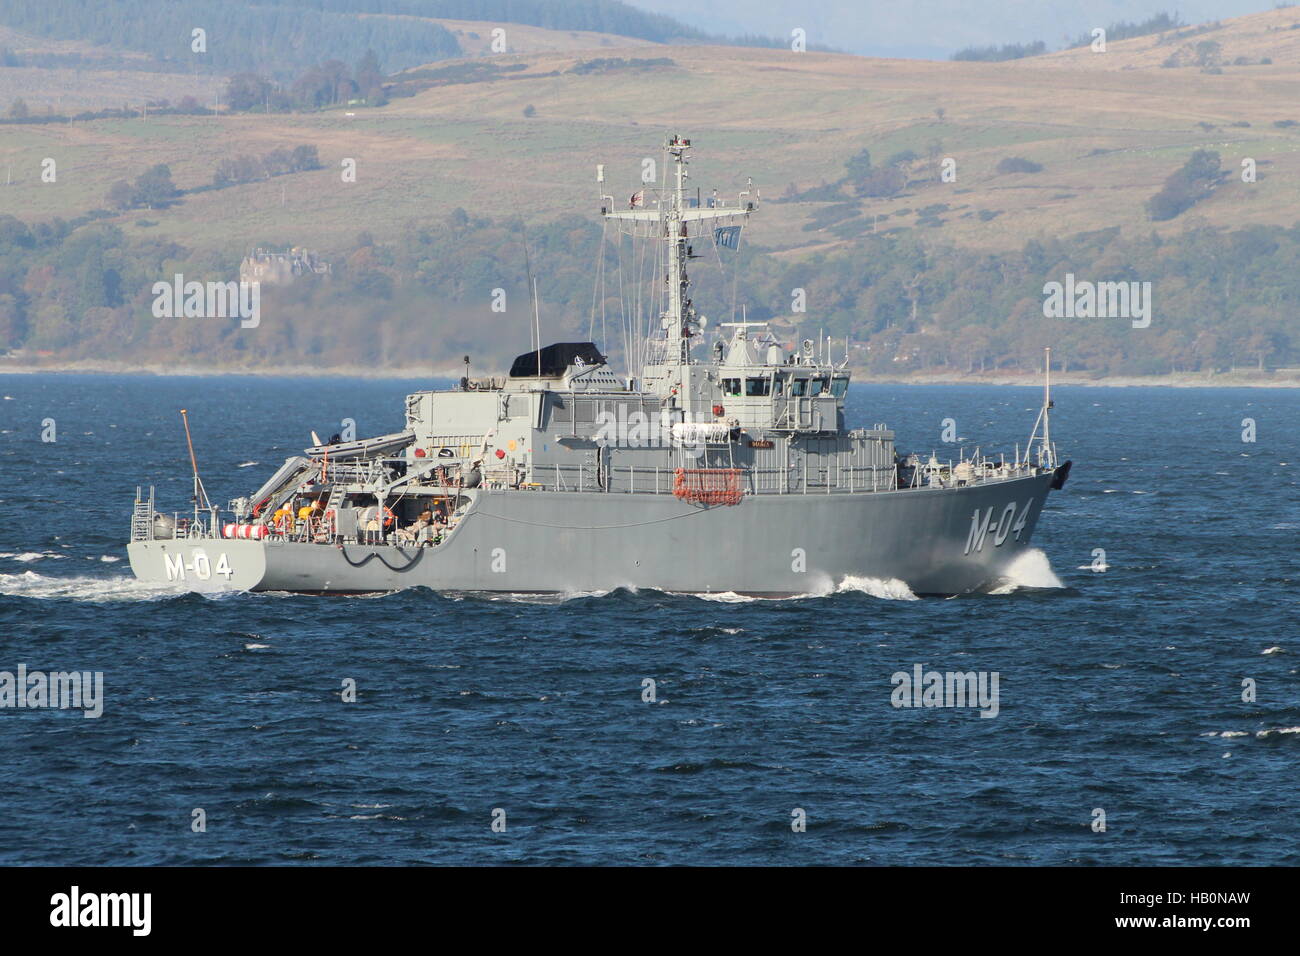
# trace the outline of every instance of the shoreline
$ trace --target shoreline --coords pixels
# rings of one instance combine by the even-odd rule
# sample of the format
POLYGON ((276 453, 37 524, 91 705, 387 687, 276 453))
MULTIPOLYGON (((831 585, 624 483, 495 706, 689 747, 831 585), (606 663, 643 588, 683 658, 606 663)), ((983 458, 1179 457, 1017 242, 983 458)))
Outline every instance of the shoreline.
MULTIPOLYGON (((168 377, 193 377, 238 376, 268 378, 358 378, 379 380, 442 379, 458 380, 464 372, 459 365, 438 369, 411 367, 392 367, 380 370, 367 366, 335 366, 327 368, 287 365, 241 368, 170 364, 166 365, 95 361, 37 364, 24 364, 0 360, 0 375, 67 374, 134 375, 168 377)), ((1278 375, 1272 373, 1246 372, 1213 374, 1185 373, 1156 376, 1092 376, 1053 372, 1052 385, 1105 387, 1236 388, 1300 388, 1300 374, 1278 375)), ((910 385, 981 385, 1041 387, 1042 374, 992 373, 981 375, 946 374, 942 373, 876 377, 860 370, 851 370, 855 384, 910 385)), ((475 369, 473 375, 505 375, 504 371, 485 372, 475 369)))

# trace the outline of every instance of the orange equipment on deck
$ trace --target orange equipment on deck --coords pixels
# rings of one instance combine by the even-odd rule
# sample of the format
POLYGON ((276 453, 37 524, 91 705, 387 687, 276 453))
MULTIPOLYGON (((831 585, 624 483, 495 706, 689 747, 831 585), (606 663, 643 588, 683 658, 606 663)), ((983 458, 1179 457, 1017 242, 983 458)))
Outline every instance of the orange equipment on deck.
POLYGON ((731 505, 739 504, 743 498, 742 469, 686 469, 678 468, 675 472, 673 493, 675 497, 693 503, 731 505))

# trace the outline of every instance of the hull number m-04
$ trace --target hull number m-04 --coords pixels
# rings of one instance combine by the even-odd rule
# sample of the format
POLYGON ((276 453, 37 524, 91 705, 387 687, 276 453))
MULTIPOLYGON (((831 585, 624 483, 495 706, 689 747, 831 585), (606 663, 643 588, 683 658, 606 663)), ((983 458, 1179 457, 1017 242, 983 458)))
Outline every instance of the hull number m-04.
POLYGON ((199 580, 210 580, 214 574, 224 576, 227 582, 233 574, 226 553, 220 553, 214 565, 207 554, 201 550, 197 549, 192 552, 192 562, 187 565, 183 554, 173 554, 164 553, 165 568, 168 581, 184 581, 188 572, 199 580))
POLYGON ((1009 502, 1003 509, 995 524, 994 519, 995 506, 990 506, 985 510, 977 509, 973 512, 972 521, 965 548, 964 554, 982 551, 986 538, 992 536, 994 546, 1002 546, 1010 536, 1014 535, 1015 539, 1019 539, 1026 525, 1032 502, 1032 498, 1021 511, 1017 502, 1009 502))

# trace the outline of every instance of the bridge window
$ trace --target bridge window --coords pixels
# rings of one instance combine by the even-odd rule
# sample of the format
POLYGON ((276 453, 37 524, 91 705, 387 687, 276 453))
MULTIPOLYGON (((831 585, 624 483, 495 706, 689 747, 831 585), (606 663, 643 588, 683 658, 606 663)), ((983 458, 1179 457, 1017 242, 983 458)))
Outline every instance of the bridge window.
POLYGON ((760 397, 770 395, 770 380, 767 376, 762 378, 750 378, 746 379, 746 396, 751 397, 760 397))
POLYGON ((727 396, 739 396, 741 393, 741 379, 737 378, 724 378, 720 381, 723 394, 727 396))
POLYGON ((807 380, 802 378, 793 378, 791 381, 791 390, 790 394, 793 396, 804 396, 806 393, 807 380))
POLYGON ((810 380, 810 389, 809 394, 812 396, 817 396, 821 394, 826 390, 828 382, 825 378, 817 377, 810 380))
POLYGON ((848 377, 837 376, 832 379, 831 388, 832 394, 837 398, 841 398, 846 394, 849 382, 848 377))

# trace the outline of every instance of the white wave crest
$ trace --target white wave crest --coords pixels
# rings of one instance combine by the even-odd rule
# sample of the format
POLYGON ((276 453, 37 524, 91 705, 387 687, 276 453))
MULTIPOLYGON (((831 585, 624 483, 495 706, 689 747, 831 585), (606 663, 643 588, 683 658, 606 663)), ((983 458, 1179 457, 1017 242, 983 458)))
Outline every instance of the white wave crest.
POLYGON ((836 585, 832 585, 829 580, 822 581, 813 591, 788 597, 780 597, 741 594, 733 591, 693 594, 699 599, 713 602, 734 604, 780 600, 802 600, 824 598, 835 594, 854 593, 863 593, 879 599, 908 601, 919 600, 906 583, 898 579, 882 579, 849 575, 836 585))
MULTIPOLYGON (((616 589, 586 590, 567 590, 563 592, 481 592, 478 596, 493 602, 547 605, 560 605, 576 600, 588 598, 602 598, 612 593, 616 589)), ((462 599, 465 594, 475 592, 443 592, 443 596, 458 600, 462 599)), ((626 589, 635 592, 633 588, 626 589)))
POLYGON ((702 600, 723 603, 747 603, 761 600, 765 600, 760 597, 743 595, 733 591, 726 592, 705 592, 695 593, 693 596, 702 600))
POLYGON ((0 574, 0 594, 32 598, 82 601, 90 603, 102 603, 120 601, 145 601, 174 596, 185 592, 172 585, 141 581, 133 577, 117 575, 106 577, 74 576, 63 577, 47 576, 30 571, 17 574, 0 574))
POLYGON ((884 579, 849 575, 845 577, 835 589, 836 593, 860 592, 882 600, 914 601, 919 599, 905 582, 896 578, 884 579))
MULTIPOLYGON (((1276 734, 1285 735, 1291 735, 1300 734, 1300 725, 1290 727, 1281 727, 1254 731, 1253 735, 1257 738, 1263 739, 1276 734)), ((1201 736, 1227 738, 1238 738, 1252 736, 1250 731, 1229 731, 1201 733, 1201 736)))
MULTIPOLYGON (((879 599, 909 601, 919 600, 906 583, 898 579, 882 579, 849 575, 837 585, 833 585, 828 578, 817 583, 814 590, 801 594, 773 596, 769 595, 742 594, 734 591, 712 592, 665 592, 689 595, 700 600, 726 604, 741 604, 787 600, 802 600, 822 598, 844 593, 863 593, 879 599)), ((488 600, 501 602, 556 605, 579 599, 605 597, 618 588, 587 591, 571 590, 563 592, 539 593, 501 592, 482 594, 488 600)), ((625 584, 621 589, 633 594, 638 593, 637 588, 625 584)), ((445 595, 457 599, 466 592, 455 594, 449 592, 445 595)))
POLYGON ((1255 735, 1258 738, 1264 738, 1274 734, 1300 734, 1300 725, 1291 727, 1277 728, 1257 731, 1255 735))
POLYGON ((1003 574, 1000 584, 989 592, 995 595, 1007 594, 1023 588, 1042 589, 1053 589, 1065 587, 1052 568, 1048 558, 1041 549, 1031 548, 1019 555, 1007 568, 1003 574))

